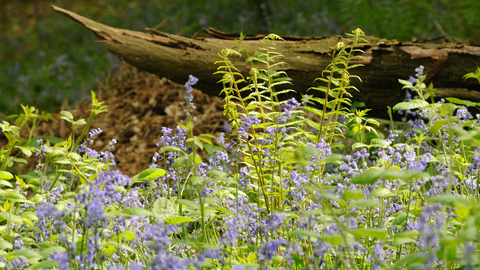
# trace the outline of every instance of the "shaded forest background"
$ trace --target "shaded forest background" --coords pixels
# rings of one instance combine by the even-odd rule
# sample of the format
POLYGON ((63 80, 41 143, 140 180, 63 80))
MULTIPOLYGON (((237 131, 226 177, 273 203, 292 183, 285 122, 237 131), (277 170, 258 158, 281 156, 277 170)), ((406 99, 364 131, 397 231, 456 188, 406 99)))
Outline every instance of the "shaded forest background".
POLYGON ((99 22, 120 28, 142 31, 146 28, 177 34, 202 36, 202 28, 213 27, 221 31, 242 32, 249 34, 269 34, 308 36, 339 35, 358 27, 362 28, 366 34, 401 41, 425 40, 443 36, 452 41, 464 41, 475 44, 480 44, 480 7, 477 0, 438 0, 434 1, 420 0, 391 0, 377 1, 339 0, 269 1, 247 0, 217 0, 205 1, 191 0, 157 1, 99 0, 95 1, 1 0, 0 8, 0 112, 4 114, 18 112, 21 104, 31 104, 47 111, 56 111, 64 104, 72 104, 84 98, 88 99, 90 90, 109 83, 110 74, 119 68, 121 62, 100 45, 95 43, 95 37, 73 22, 53 12, 50 8, 52 4, 68 9, 99 22))

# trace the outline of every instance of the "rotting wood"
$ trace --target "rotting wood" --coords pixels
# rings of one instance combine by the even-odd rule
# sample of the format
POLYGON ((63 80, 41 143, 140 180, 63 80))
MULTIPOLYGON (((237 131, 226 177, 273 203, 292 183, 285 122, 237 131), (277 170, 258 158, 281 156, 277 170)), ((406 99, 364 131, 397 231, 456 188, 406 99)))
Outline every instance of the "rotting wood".
MULTIPOLYGON (((480 87, 476 80, 462 80, 465 74, 476 70, 480 63, 480 46, 456 43, 402 42, 371 37, 367 37, 368 43, 358 47, 364 51, 364 58, 358 62, 365 65, 350 72, 362 78, 362 82, 352 81, 352 85, 356 86, 361 92, 353 92, 353 101, 364 101, 367 107, 372 109, 370 116, 387 117, 386 106, 393 106, 404 99, 405 91, 398 82, 399 78, 407 80, 417 66, 424 65, 427 76, 426 83, 433 82, 439 97, 451 96, 480 102, 480 87)), ((119 29, 99 23, 59 7, 52 6, 53 10, 74 20, 93 32, 111 53, 141 70, 146 71, 182 84, 188 79, 188 75, 192 74, 200 79, 195 87, 205 93, 216 96, 221 92, 220 77, 214 74, 217 68, 214 63, 220 59, 218 53, 224 48, 231 48, 239 45, 234 40, 236 35, 211 29, 205 31, 215 38, 195 38, 165 33, 150 29, 148 33, 119 29)), ((284 61, 288 64, 281 67, 293 80, 293 88, 300 93, 306 93, 307 89, 316 85, 314 81, 330 62, 332 50, 341 37, 313 37, 309 38, 286 37, 286 41, 276 41, 276 50, 285 55, 284 61)), ((243 42, 248 53, 252 56, 261 44, 261 35, 249 35, 243 42)), ((247 75, 250 68, 244 57, 231 60, 243 74, 247 75)))

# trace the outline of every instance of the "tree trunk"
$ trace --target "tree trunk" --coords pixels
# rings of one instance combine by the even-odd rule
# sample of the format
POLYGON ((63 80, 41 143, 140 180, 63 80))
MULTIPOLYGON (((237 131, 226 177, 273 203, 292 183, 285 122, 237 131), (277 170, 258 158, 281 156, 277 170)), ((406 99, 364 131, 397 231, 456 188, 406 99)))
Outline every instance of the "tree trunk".
MULTIPOLYGON (((365 51, 363 60, 355 62, 365 66, 351 70, 352 74, 360 76, 363 82, 351 81, 361 92, 352 92, 354 101, 363 101, 372 111, 368 114, 372 116, 386 117, 386 106, 393 106, 404 99, 406 93, 397 79, 408 79, 410 75, 414 75, 416 66, 424 65, 428 83, 433 81, 438 97, 455 97, 480 102, 480 86, 476 80, 463 80, 462 77, 467 73, 475 71, 480 64, 480 47, 455 43, 415 42, 401 42, 373 37, 367 37, 368 43, 357 47, 365 51)), ((146 71, 182 84, 186 82, 190 73, 200 79, 195 87, 205 93, 218 96, 223 86, 218 83, 220 76, 213 73, 217 71, 215 62, 221 59, 217 54, 224 48, 231 48, 239 45, 234 40, 238 35, 222 32, 212 29, 205 30, 212 38, 194 38, 164 33, 149 28, 147 33, 115 28, 96 22, 59 7, 51 6, 55 11, 68 17, 84 26, 95 34, 111 53, 141 70, 146 71)), ((276 41, 276 51, 282 53, 287 64, 281 67, 293 80, 293 89, 302 94, 313 86, 317 86, 314 81, 332 60, 331 53, 335 45, 342 37, 319 37, 303 38, 286 36, 284 41, 276 41)), ((243 42, 249 55, 253 55, 261 44, 262 35, 246 36, 243 42)), ((251 68, 245 61, 245 57, 230 59, 245 76, 251 68)))

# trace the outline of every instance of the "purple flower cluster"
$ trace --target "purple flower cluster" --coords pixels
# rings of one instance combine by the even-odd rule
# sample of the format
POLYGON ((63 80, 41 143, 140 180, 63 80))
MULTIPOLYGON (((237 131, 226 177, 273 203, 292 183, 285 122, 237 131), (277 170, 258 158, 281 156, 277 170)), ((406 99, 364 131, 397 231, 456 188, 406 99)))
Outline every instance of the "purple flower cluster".
POLYGON ((295 98, 292 98, 288 100, 281 105, 281 110, 284 112, 283 115, 282 115, 277 118, 277 122, 280 123, 286 123, 289 118, 290 120, 291 114, 291 112, 301 105, 295 98))
POLYGON ((239 135, 245 139, 248 139, 248 133, 247 135, 248 130, 253 126, 251 125, 257 125, 261 123, 261 122, 262 121, 255 116, 246 117, 246 116, 241 119, 243 126, 242 124, 239 128, 239 135))
MULTIPOLYGON (((189 79, 188 80, 185 84, 186 92, 184 99, 184 101, 180 104, 183 105, 188 104, 188 107, 192 109, 194 109, 196 108, 193 102, 194 97, 192 93, 193 93, 193 89, 192 86, 196 84, 198 82, 198 78, 194 77, 193 75, 189 75, 189 79)), ((190 114, 191 113, 187 110, 189 109, 185 109, 185 113, 188 117, 190 114)))

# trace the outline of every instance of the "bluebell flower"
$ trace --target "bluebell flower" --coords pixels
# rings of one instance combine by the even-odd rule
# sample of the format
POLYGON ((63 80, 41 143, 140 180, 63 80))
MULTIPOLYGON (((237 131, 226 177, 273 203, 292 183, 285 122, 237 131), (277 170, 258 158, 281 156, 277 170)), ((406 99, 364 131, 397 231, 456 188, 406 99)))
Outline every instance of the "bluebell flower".
MULTIPOLYGON (((372 250, 373 256, 374 254, 376 258, 382 262, 384 261, 385 257, 385 252, 383 249, 383 244, 381 240, 377 241, 373 249, 372 250)), ((373 261, 373 264, 372 269, 376 270, 380 268, 381 265, 380 264, 371 254, 367 259, 368 262, 373 261)))
POLYGON ((151 260, 150 266, 152 270, 181 270, 188 269, 187 266, 190 265, 192 260, 182 260, 178 257, 167 254, 160 252, 155 257, 152 261, 151 260))
POLYGON ((262 245, 258 252, 258 259, 261 263, 262 262, 266 260, 272 260, 274 256, 278 254, 279 247, 280 245, 285 246, 289 243, 286 240, 282 239, 272 239, 268 241, 262 244, 262 245))
POLYGON ((131 262, 128 265, 130 270, 143 270, 145 267, 145 265, 139 263, 131 262))
POLYGON ((96 129, 91 129, 89 132, 89 137, 93 137, 102 133, 104 131, 100 128, 96 129))
POLYGON ((171 242, 169 236, 180 229, 178 226, 169 224, 165 225, 163 220, 157 220, 157 223, 151 225, 146 227, 144 232, 142 238, 150 243, 149 246, 158 252, 163 252, 167 251, 169 246, 171 242))
POLYGON ((50 254, 50 259, 53 260, 59 261, 58 265, 56 267, 61 270, 68 270, 70 269, 70 265, 68 253, 65 252, 55 251, 50 254))
POLYGON ((267 228, 272 232, 276 231, 280 228, 284 221, 286 217, 286 214, 284 213, 279 213, 275 212, 268 215, 266 221, 267 228))
POLYGON ((12 269, 13 270, 26 268, 29 264, 27 260, 22 256, 18 256, 20 257, 16 257, 10 260, 8 264, 8 269, 12 269))
POLYGON ((18 250, 22 250, 26 249, 26 248, 23 241, 20 239, 15 238, 13 245, 14 249, 18 250))
POLYGON ((423 75, 424 70, 424 66, 422 65, 419 66, 419 67, 415 69, 416 74, 415 75, 417 79, 421 80, 423 75))
MULTIPOLYGON (((193 102, 194 97, 193 96, 192 91, 193 93, 193 89, 192 86, 196 84, 198 82, 198 78, 194 77, 193 75, 189 75, 189 78, 185 85, 186 91, 186 92, 183 103, 182 101, 180 105, 184 105, 188 103, 188 107, 194 109, 196 108, 193 102)), ((190 114, 191 113, 187 110, 185 110, 185 113, 188 117, 190 114)))
POLYGON ((83 220, 84 224, 88 227, 93 227, 102 226, 103 224, 107 219, 105 215, 104 216, 103 202, 98 198, 94 198, 93 200, 86 205, 86 210, 85 217, 83 220))
POLYGON ((259 119, 255 116, 247 117, 246 116, 241 119, 241 120, 243 124, 239 128, 239 135, 246 139, 248 138, 247 130, 248 131, 252 125, 257 125, 261 123, 261 120, 259 119))
POLYGON ((465 120, 473 119, 473 117, 471 113, 465 108, 461 108, 456 111, 456 116, 460 118, 460 120, 466 121, 465 120))
POLYGON ((281 110, 285 111, 284 112, 284 116, 287 120, 288 119, 291 117, 291 111, 295 109, 301 105, 301 103, 299 103, 294 97, 284 102, 281 106, 281 110))

